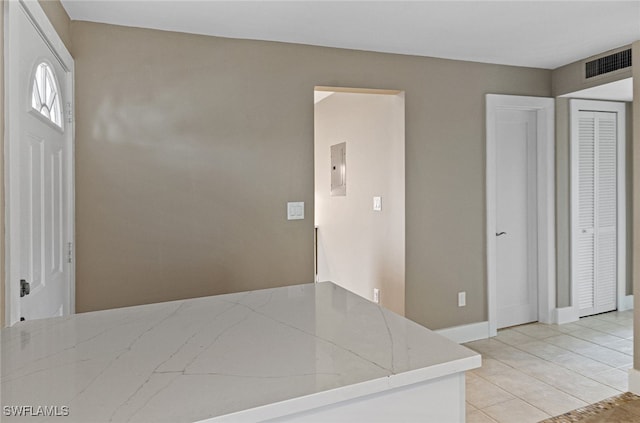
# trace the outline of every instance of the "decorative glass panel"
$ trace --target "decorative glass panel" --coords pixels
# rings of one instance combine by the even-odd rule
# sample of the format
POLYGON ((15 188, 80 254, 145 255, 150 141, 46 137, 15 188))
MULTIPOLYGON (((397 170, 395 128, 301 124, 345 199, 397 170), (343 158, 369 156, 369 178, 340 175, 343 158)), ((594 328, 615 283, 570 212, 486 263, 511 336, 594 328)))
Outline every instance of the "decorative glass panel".
POLYGON ((62 109, 60 103, 60 97, 58 93, 58 87, 52 69, 45 63, 41 63, 37 66, 33 82, 32 93, 32 99, 31 103, 32 107, 56 125, 62 128, 62 109))

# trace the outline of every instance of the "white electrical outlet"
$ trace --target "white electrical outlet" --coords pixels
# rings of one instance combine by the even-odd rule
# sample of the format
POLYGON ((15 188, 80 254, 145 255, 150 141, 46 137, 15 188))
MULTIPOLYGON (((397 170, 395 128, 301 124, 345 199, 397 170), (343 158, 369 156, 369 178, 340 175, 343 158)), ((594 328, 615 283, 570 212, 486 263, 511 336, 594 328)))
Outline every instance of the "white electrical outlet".
POLYGON ((373 291, 373 302, 378 303, 380 302, 380 291, 378 288, 374 288, 373 291))
POLYGON ((466 306, 466 292, 459 292, 458 295, 458 307, 462 307, 466 306))

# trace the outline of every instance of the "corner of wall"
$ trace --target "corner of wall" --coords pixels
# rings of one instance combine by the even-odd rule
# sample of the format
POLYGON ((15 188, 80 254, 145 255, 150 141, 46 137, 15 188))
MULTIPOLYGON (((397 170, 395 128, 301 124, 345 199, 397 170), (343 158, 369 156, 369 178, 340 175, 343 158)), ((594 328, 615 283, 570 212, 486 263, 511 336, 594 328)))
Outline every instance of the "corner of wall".
POLYGON ((4 209, 5 211, 4 196, 4 3, 0 7, 0 328, 4 327, 5 317, 5 302, 4 298, 5 276, 5 255, 4 251, 5 235, 5 226, 4 209))
POLYGON ((435 332, 451 340, 460 344, 488 338, 490 337, 489 322, 486 321, 476 323, 435 330, 435 332))
POLYGON ((38 0, 40 5, 68 50, 71 51, 71 46, 72 42, 71 35, 71 21, 69 16, 63 6, 60 0, 38 0))
MULTIPOLYGON (((627 159, 625 164, 626 168, 626 191, 627 199, 631 199, 627 205, 626 221, 627 233, 626 246, 627 244, 627 255, 626 262, 627 266, 626 273, 627 277, 626 288, 626 295, 632 297, 634 292, 633 281, 633 230, 630 229, 633 227, 633 152, 634 139, 633 130, 634 123, 633 106, 633 102, 626 102, 626 149, 625 154, 627 159)), ((633 304, 632 305, 628 308, 632 308, 633 304)))
MULTIPOLYGON (((633 218, 632 235, 633 239, 632 250, 636 258, 640 249, 640 148, 634 148, 640 145, 640 39, 632 44, 632 60, 635 64, 632 69, 633 75, 633 149, 632 176, 633 174, 632 187, 632 210, 633 218)), ((634 312, 634 369, 640 369, 640 312, 634 312)), ((632 276, 633 280, 633 292, 640 291, 640 261, 633 260, 632 276)), ((640 295, 634 295, 634 310, 640 310, 640 295)), ((635 384, 635 392, 640 393, 640 383, 635 384)), ((632 384, 630 378, 630 389, 632 384)))
POLYGON ((556 276, 556 307, 569 307, 571 303, 570 280, 570 225, 569 202, 569 176, 570 172, 569 141, 569 98, 556 98, 555 117, 555 129, 556 183, 556 253, 557 257, 556 276))

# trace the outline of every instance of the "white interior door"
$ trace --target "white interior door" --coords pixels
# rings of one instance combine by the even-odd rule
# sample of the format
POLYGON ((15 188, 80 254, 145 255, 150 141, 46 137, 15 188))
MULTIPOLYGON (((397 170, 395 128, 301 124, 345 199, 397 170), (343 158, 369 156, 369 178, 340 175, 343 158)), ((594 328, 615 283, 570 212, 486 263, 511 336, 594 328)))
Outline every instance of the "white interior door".
POLYGON ((58 316, 73 312, 73 268, 70 255, 73 241, 72 198, 73 174, 73 129, 71 121, 65 114, 65 106, 70 110, 72 71, 54 51, 55 46, 48 39, 28 7, 35 7, 18 2, 8 2, 9 59, 7 76, 9 137, 9 173, 8 212, 9 240, 8 252, 10 295, 9 325, 18 321, 58 316))
POLYGON ((575 243, 574 271, 578 292, 579 316, 583 316, 615 310, 617 305, 617 192, 617 114, 613 112, 602 112, 579 110, 578 115, 578 135, 574 153, 575 157, 574 170, 577 194, 574 198, 576 210, 573 227, 575 243))
POLYGON ((537 249, 536 159, 537 139, 537 115, 535 111, 510 109, 497 111, 496 125, 496 241, 497 327, 501 328, 530 322, 538 320, 537 249))

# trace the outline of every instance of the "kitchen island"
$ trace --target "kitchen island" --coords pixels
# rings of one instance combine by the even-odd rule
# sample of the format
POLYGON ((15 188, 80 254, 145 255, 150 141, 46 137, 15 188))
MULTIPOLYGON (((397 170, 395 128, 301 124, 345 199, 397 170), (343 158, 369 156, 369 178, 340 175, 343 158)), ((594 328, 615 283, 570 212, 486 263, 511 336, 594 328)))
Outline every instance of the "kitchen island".
POLYGON ((352 422, 464 422, 464 372, 480 366, 480 355, 330 282, 325 282, 139 306, 24 322, 2 330, 0 362, 2 421, 113 422, 253 422, 257 421, 352 422), (33 414, 38 411, 55 412, 62 417, 8 417, 20 410, 33 414))

